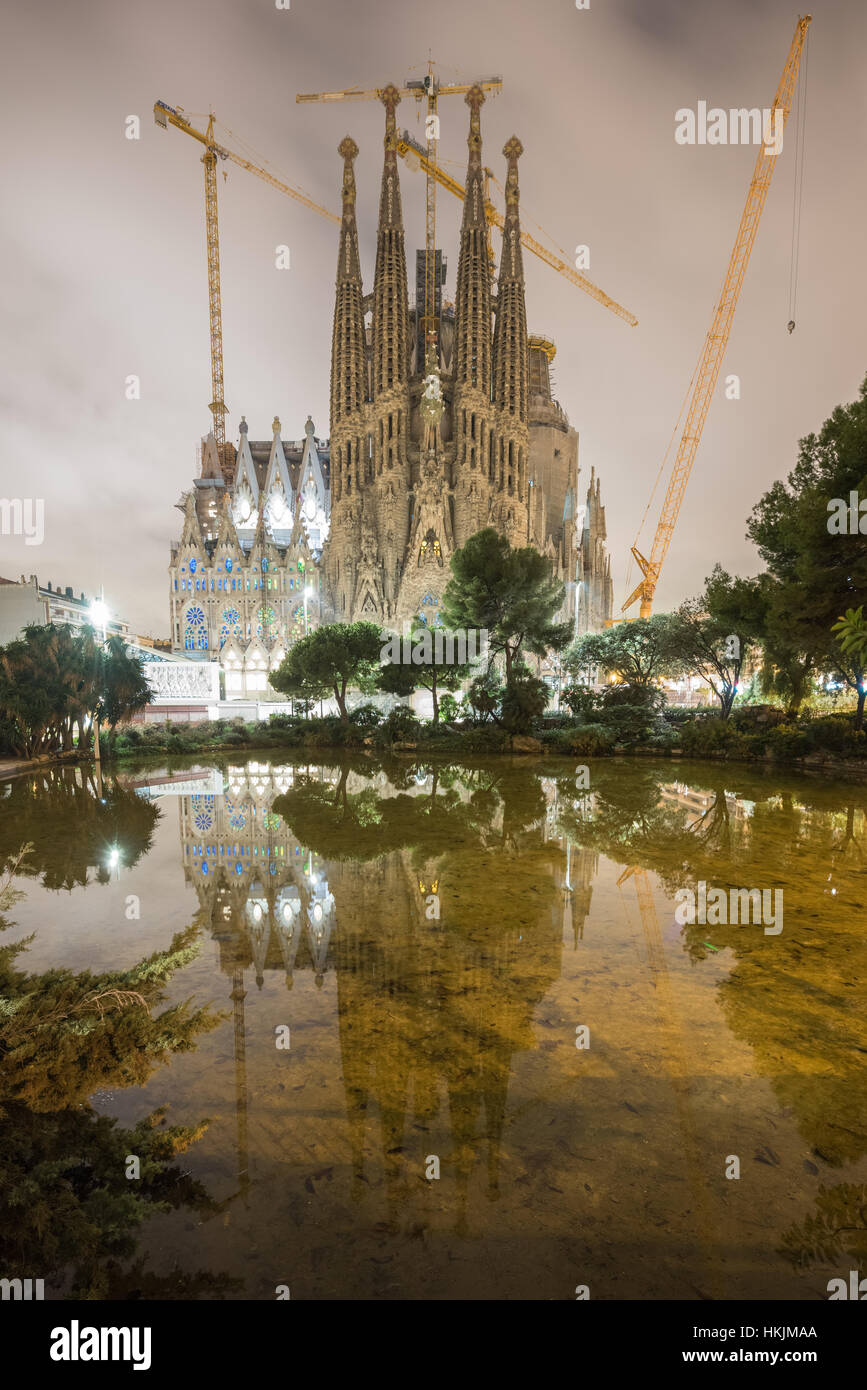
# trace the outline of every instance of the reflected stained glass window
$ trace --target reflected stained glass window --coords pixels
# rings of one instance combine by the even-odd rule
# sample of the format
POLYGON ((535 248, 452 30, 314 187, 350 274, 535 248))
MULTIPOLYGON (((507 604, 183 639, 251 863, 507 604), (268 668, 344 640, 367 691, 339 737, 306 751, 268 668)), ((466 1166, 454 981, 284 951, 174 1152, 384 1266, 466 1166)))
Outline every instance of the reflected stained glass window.
POLYGON ((242 829, 246 824, 247 817, 240 804, 225 797, 224 806, 229 826, 234 829, 242 829))
POLYGON ((214 795, 198 795, 191 796, 191 808, 196 828, 201 831, 210 830, 213 824, 214 810, 214 795))

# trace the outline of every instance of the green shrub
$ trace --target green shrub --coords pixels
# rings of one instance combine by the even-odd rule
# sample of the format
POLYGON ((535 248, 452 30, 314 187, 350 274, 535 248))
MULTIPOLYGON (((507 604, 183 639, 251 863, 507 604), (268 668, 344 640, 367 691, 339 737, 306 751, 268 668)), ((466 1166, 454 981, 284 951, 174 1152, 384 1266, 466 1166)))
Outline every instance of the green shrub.
POLYGON ((679 734, 679 743, 685 753, 694 756, 705 756, 713 754, 722 754, 728 756, 748 756, 752 750, 745 736, 736 729, 730 721, 724 721, 719 718, 701 718, 682 725, 679 734))
POLYGON ((841 715, 830 715, 811 718, 802 727, 807 740, 809 751, 826 751, 840 756, 849 757, 864 756, 867 751, 867 735, 864 730, 855 731, 851 718, 841 715))
POLYGON ((562 728, 544 728, 537 731, 538 736, 546 749, 556 753, 571 754, 574 729, 562 728))
POLYGON ((453 694, 449 692, 445 692, 439 699, 439 714, 440 720, 451 723, 461 715, 461 705, 453 694))
POLYGON ((514 669, 510 680, 506 685, 501 698, 500 717, 505 728, 512 733, 527 733, 535 721, 545 714, 550 694, 549 687, 545 681, 533 675, 527 667, 521 666, 514 669))
POLYGON ((593 724, 566 731, 570 739, 569 753, 575 756, 591 756, 609 754, 617 740, 611 731, 597 725, 593 724))
POLYGON ((377 727, 383 720, 382 712, 373 704, 369 702, 356 706, 349 714, 349 719, 352 724, 359 728, 369 729, 377 727))
POLYGON ((806 732, 793 723, 783 723, 769 730, 765 737, 765 747, 774 759, 783 761, 803 757, 810 749, 808 737, 806 732))
POLYGON ((740 706, 733 710, 730 719, 734 727, 740 731, 749 733, 769 731, 776 726, 787 722, 787 717, 784 710, 776 706, 765 704, 740 706))
POLYGON ((407 705, 397 705, 390 712, 385 721, 385 728, 390 741, 411 741, 417 739, 421 728, 421 724, 417 716, 407 705))
POLYGON ((561 699, 574 715, 585 719, 597 709, 600 702, 600 697, 590 686, 582 684, 576 684, 566 688, 562 693, 561 699))

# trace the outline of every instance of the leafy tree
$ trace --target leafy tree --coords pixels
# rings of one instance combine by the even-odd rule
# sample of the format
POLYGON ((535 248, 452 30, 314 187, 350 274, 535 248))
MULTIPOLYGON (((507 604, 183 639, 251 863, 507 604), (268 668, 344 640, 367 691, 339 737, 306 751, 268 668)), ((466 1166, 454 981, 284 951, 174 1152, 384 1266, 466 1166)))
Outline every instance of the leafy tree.
POLYGON ((106 721, 112 734, 118 723, 147 706, 152 701, 152 692, 144 674, 142 658, 128 652, 122 637, 113 633, 107 640, 104 653, 100 707, 100 717, 106 721))
POLYGON ((541 657, 552 649, 558 650, 568 642, 569 625, 555 622, 555 617, 564 601, 565 585, 552 577, 550 562, 531 547, 513 549, 506 538, 492 528, 487 528, 470 537, 451 559, 452 574, 444 593, 443 610, 447 626, 452 629, 487 631, 491 658, 503 657, 507 684, 511 680, 513 667, 519 662, 525 651, 541 657))
POLYGON ((678 652, 685 668, 707 682, 720 703, 722 718, 728 718, 737 693, 742 671, 752 648, 752 638, 758 619, 754 590, 750 581, 733 578, 717 564, 699 597, 684 602, 673 616, 672 638, 674 650, 678 652))
POLYGON ((89 626, 77 631, 63 624, 29 625, 22 636, 0 650, 0 712, 9 742, 15 752, 24 757, 73 751, 76 727, 80 751, 89 750, 95 720, 106 718, 111 727, 151 702, 151 692, 143 674, 141 660, 128 654, 122 639, 112 635, 104 648, 89 626))
POLYGON ((833 625, 832 630, 837 637, 840 655, 835 663, 837 671, 856 694, 856 706, 855 727, 858 731, 863 727, 865 700, 867 696, 867 623, 863 616, 863 604, 856 609, 847 609, 845 614, 833 625))
POLYGON ((622 622, 598 633, 588 633, 578 638, 567 650, 563 659, 563 666, 575 681, 594 667, 615 674, 629 685, 647 685, 662 676, 676 674, 684 669, 683 658, 676 650, 674 625, 670 614, 657 614, 648 618, 622 622))
POLYGON ((351 686, 370 693, 378 676, 383 636, 378 626, 367 622, 337 623, 317 628, 294 644, 270 682, 275 689, 298 699, 321 698, 334 695, 341 721, 348 722, 346 700, 347 691, 351 686))
POLYGON ((763 644, 767 673, 765 685, 788 697, 790 711, 797 712, 817 671, 830 666, 857 687, 857 673, 842 658, 844 654, 833 638, 832 626, 844 605, 867 592, 867 536, 861 532, 857 516, 855 527, 842 530, 836 522, 842 511, 847 511, 851 495, 867 497, 867 378, 855 403, 836 408, 817 434, 810 434, 800 442, 798 461, 786 480, 775 482, 754 509, 748 523, 748 536, 754 541, 769 571, 764 580, 766 616, 763 644))
POLYGON ((440 691, 455 691, 469 676, 473 667, 471 662, 446 661, 446 657, 457 654, 453 641, 453 634, 439 628, 432 630, 422 623, 415 623, 411 634, 413 662, 409 663, 391 661, 382 667, 376 683, 382 691, 406 698, 420 687, 431 692, 433 707, 433 723, 438 725, 440 709, 440 691), (437 659, 437 637, 442 639, 439 645, 441 659, 437 659))
POLYGON ((832 629, 837 635, 842 650, 847 653, 854 653, 861 657, 867 657, 867 620, 863 617, 863 604, 856 609, 847 609, 844 616, 838 618, 832 629))

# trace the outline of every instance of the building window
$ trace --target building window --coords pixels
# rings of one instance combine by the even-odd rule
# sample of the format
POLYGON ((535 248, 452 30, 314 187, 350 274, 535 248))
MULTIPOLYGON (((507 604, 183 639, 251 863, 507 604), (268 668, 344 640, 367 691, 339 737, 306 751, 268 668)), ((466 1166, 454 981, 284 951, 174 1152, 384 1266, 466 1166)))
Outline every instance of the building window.
POLYGON ((185 621, 185 636, 184 645, 186 650, 208 650, 208 638, 207 627, 204 612, 200 607, 194 606, 187 610, 185 621))
POLYGON ((270 640, 273 636, 274 616, 274 611, 272 607, 264 606, 257 611, 257 636, 266 640, 270 640))

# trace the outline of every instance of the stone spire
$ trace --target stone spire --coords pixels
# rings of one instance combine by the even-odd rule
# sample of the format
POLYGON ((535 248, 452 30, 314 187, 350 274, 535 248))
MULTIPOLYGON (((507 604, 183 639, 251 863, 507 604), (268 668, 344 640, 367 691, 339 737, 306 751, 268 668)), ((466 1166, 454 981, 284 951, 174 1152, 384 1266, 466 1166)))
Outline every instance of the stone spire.
POLYGON ((494 461, 493 484, 503 500, 501 524, 512 542, 527 540, 525 505, 528 501, 527 461, 529 454, 528 400, 529 355, 519 214, 518 160, 523 151, 520 141, 513 135, 502 151, 507 161, 506 200, 494 336, 492 396, 497 418, 498 444, 494 461))
POLYGON ((517 162, 524 149, 514 135, 505 145, 503 153, 507 160, 506 203, 496 313, 493 354, 493 399, 496 406, 522 423, 527 422, 528 384, 528 342, 519 212, 519 191, 517 162))
POLYGON ((357 484, 360 465, 360 439, 364 432, 364 413, 366 397, 366 369, 361 277, 356 216, 356 190, 353 164, 359 148, 348 135, 341 143, 338 150, 344 161, 342 197, 343 208, 337 269, 331 369, 331 430, 334 447, 333 460, 333 486, 337 498, 352 491, 357 484))
POLYGON ((405 452, 404 438, 400 438, 397 448, 387 448, 406 428, 408 409, 409 331, 405 241, 397 161, 397 135, 395 113, 400 97, 396 87, 390 83, 380 95, 386 112, 383 167, 373 294, 372 341, 373 398, 387 409, 382 445, 377 437, 377 473, 394 464, 405 452))
POLYGON ((465 97, 471 113, 468 140, 469 153, 458 268, 456 302, 456 386, 475 387, 487 398, 490 391, 491 332, 491 282, 484 205, 484 178, 480 124, 480 110, 485 98, 481 88, 475 84, 465 97))
POLYGON ((456 288, 455 323, 453 421, 454 455, 453 474, 456 544, 460 543, 489 522, 489 477, 493 477, 499 447, 494 430, 494 408, 491 401, 491 272, 487 247, 480 111, 485 98, 482 89, 475 84, 464 98, 470 109, 467 172, 456 288))

